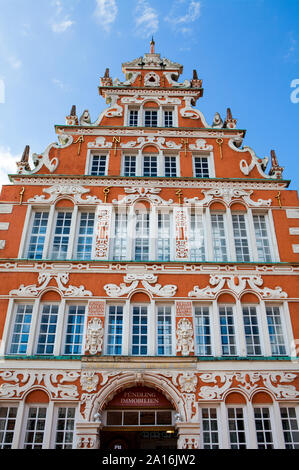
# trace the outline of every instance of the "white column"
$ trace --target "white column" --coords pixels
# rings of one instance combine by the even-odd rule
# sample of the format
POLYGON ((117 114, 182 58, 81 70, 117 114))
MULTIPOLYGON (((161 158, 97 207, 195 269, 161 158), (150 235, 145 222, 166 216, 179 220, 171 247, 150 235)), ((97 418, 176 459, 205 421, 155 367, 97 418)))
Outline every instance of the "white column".
POLYGON ((65 299, 61 299, 59 306, 58 315, 58 319, 56 329, 56 338, 55 342, 54 351, 53 352, 54 356, 58 356, 63 353, 62 352, 63 342, 64 322, 65 317, 66 319, 66 303, 65 299))
POLYGON ((213 239, 212 235, 211 214, 210 209, 211 208, 207 207, 204 214, 203 215, 203 221, 205 232, 205 242, 206 246, 205 248, 207 255, 207 261, 213 261, 214 259, 213 239))
POLYGON ((67 259, 72 259, 74 252, 75 244, 76 232, 78 213, 78 207, 79 206, 75 205, 73 210, 71 222, 69 240, 67 254, 67 259))
POLYGON ((129 349, 130 349, 131 337, 130 331, 131 325, 130 319, 131 317, 131 308, 130 301, 131 300, 127 299, 125 304, 123 307, 123 325, 122 346, 122 355, 128 356, 130 354, 129 349))
POLYGON ((157 249, 158 227, 158 213, 156 207, 157 206, 152 205, 150 209, 149 218, 149 260, 153 260, 153 261, 157 259, 157 249))
POLYGON ((213 300, 212 307, 210 307, 211 311, 211 315, 210 316, 211 320, 212 342, 212 347, 213 355, 217 357, 223 356, 222 355, 222 348, 221 339, 220 324, 218 307, 217 300, 213 300))
POLYGON ((251 402, 247 402, 247 415, 248 437, 247 448, 250 449, 257 449, 257 442, 256 431, 254 415, 254 410, 253 406, 251 402))
POLYGON ((13 440, 12 445, 12 449, 20 449, 22 444, 23 435, 26 425, 25 420, 25 416, 26 406, 24 400, 21 400, 18 404, 18 408, 16 420, 15 424, 15 428, 13 440))
POLYGON ((228 207, 225 214, 224 215, 224 221, 226 221, 227 237, 228 242, 227 246, 228 250, 228 260, 231 261, 235 261, 236 259, 235 245, 234 238, 234 233, 233 229, 232 218, 231 209, 228 207))
POLYGON ((243 316, 242 306, 240 301, 239 298, 236 302, 234 319, 235 325, 235 333, 237 348, 237 354, 243 357, 247 356, 247 351, 245 335, 244 329, 243 316))
POLYGON ((267 224, 267 219, 268 217, 269 225, 269 231, 270 247, 274 262, 279 262, 280 258, 278 246, 276 238, 275 227, 273 218, 272 209, 271 209, 265 217, 266 221, 266 226, 267 224))
POLYGON ((128 215, 127 236, 127 252, 128 260, 133 260, 135 256, 134 249, 135 249, 134 245, 135 235, 135 226, 136 222, 134 208, 133 206, 130 206, 128 210, 128 215))
POLYGON ((51 258, 50 246, 50 242, 52 238, 51 236, 54 230, 55 209, 55 205, 51 205, 50 208, 47 227, 43 252, 43 259, 50 258, 51 258))
POLYGON ((247 208, 247 214, 248 234, 248 238, 250 251, 251 257, 251 261, 255 261, 258 262, 258 254, 257 250, 255 232, 253 220, 253 215, 252 210, 251 208, 247 208))
POLYGON ((33 307, 30 331, 27 348, 27 355, 31 355, 35 354, 35 348, 37 343, 38 335, 39 316, 40 303, 40 299, 35 299, 33 307))
POLYGON ((148 345, 148 355, 151 356, 155 356, 156 354, 156 326, 155 328, 156 322, 156 306, 154 301, 152 301, 150 305, 148 307, 148 339, 147 337, 148 345))
POLYGON ((50 401, 47 408, 46 422, 45 425, 45 431, 43 443, 43 449, 50 449, 51 447, 51 443, 52 427, 53 423, 54 407, 54 402, 50 401))
POLYGON ((227 408, 225 403, 221 401, 220 406, 220 415, 221 431, 222 431, 220 436, 221 448, 224 449, 230 449, 229 429, 228 428, 227 408))

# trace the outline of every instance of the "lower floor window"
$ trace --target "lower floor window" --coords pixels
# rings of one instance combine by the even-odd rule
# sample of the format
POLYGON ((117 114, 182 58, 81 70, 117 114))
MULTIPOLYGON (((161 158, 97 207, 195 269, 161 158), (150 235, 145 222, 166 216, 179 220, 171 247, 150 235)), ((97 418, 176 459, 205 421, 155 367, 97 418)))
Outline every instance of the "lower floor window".
POLYGON ((44 440, 46 420, 47 408, 38 406, 36 407, 29 407, 28 411, 24 443, 24 449, 42 449, 44 440))
POLYGON ((57 421, 55 443, 55 449, 73 449, 73 444, 75 425, 75 408, 63 407, 59 407, 57 411, 57 421))
POLYGON ((17 407, 1 407, 0 410, 0 449, 10 449, 12 446, 13 439, 15 427, 17 412, 17 407))

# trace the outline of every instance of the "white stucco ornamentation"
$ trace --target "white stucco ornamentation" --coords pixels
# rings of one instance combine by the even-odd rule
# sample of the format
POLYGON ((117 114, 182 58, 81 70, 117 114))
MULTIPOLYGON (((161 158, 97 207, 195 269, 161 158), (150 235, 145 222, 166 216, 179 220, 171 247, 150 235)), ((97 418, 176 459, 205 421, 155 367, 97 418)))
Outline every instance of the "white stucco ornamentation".
POLYGON ((57 149, 63 149, 69 147, 73 142, 73 138, 71 135, 61 134, 58 136, 59 144, 55 142, 50 144, 43 153, 39 154, 32 154, 32 158, 34 165, 34 170, 27 170, 23 167, 19 167, 18 174, 32 174, 36 173, 41 169, 44 164, 52 174, 57 168, 59 163, 59 159, 56 156, 50 159, 50 152, 52 148, 57 149))
POLYGON ((82 371, 81 373, 80 384, 81 386, 83 391, 87 391, 89 393, 94 392, 97 390, 97 386, 99 382, 99 375, 94 371, 86 370, 88 371, 82 371))
POLYGON ((186 318, 182 318, 177 325, 177 329, 176 333, 177 341, 176 351, 181 352, 182 356, 189 356, 191 352, 194 352, 194 345, 193 328, 192 324, 190 320, 186 318))
POLYGON ((200 191, 204 194, 204 199, 200 199, 197 197, 189 198, 184 198, 184 202, 187 204, 193 204, 197 206, 206 206, 215 199, 219 199, 223 201, 228 205, 235 199, 239 199, 244 201, 248 207, 271 207, 272 199, 264 200, 260 198, 256 201, 252 200, 250 195, 254 194, 252 190, 247 191, 240 188, 240 189, 232 187, 221 187, 223 188, 204 190, 200 191))
POLYGON ((195 393, 198 382, 198 378, 196 374, 192 372, 185 372, 178 377, 178 382, 181 388, 181 391, 185 393, 195 393))
POLYGON ((249 153, 251 157, 251 162, 248 164, 244 159, 240 161, 240 168, 243 174, 247 176, 251 173, 252 170, 256 167, 260 175, 264 178, 274 178, 270 175, 268 175, 263 171, 265 170, 269 160, 269 157, 265 157, 262 159, 258 158, 252 147, 244 146, 241 150, 238 146, 242 140, 236 137, 232 137, 234 138, 229 139, 228 144, 231 149, 237 152, 242 153, 249 153))
POLYGON ((160 79, 159 75, 154 72, 150 72, 146 74, 144 78, 144 86, 157 87, 161 86, 160 85, 160 79))
POLYGON ((199 286, 194 286, 194 289, 188 293, 188 297, 205 298, 215 299, 218 293, 224 289, 225 283, 227 283, 227 288, 239 297, 249 285, 249 290, 252 290, 264 299, 284 299, 288 297, 287 293, 282 291, 282 287, 275 287, 275 289, 271 289, 266 287, 261 288, 264 282, 262 277, 257 275, 245 275, 237 276, 224 274, 222 275, 210 275, 210 285, 204 288, 199 288, 199 286))
POLYGON ((232 386, 233 382, 235 383, 233 390, 240 390, 247 395, 248 399, 251 399, 252 394, 262 386, 262 390, 267 389, 278 399, 283 400, 294 399, 298 397, 299 393, 294 385, 284 385, 296 380, 297 374, 289 372, 265 372, 255 371, 253 372, 216 372, 200 374, 199 378, 201 382, 216 384, 215 385, 201 386, 199 393, 199 398, 205 400, 221 400, 232 386))
POLYGON ((161 297, 173 297, 177 290, 177 286, 173 285, 168 285, 162 286, 159 284, 157 282, 158 277, 152 274, 141 274, 137 275, 133 274, 129 274, 124 277, 124 283, 121 283, 119 286, 115 284, 108 284, 104 286, 105 291, 109 297, 120 297, 132 293, 138 286, 140 281, 145 289, 150 292, 156 296, 161 297), (130 286, 126 284, 131 283, 130 286))
POLYGON ((66 399, 75 398, 79 396, 78 390, 76 385, 64 385, 68 382, 75 382, 80 376, 79 372, 61 370, 55 371, 37 371, 33 370, 29 371, 18 370, 14 371, 0 371, 0 378, 5 382, 0 385, 0 397, 5 399, 22 397, 24 393, 28 391, 37 385, 46 388, 52 398, 66 399))
POLYGON ((38 204, 51 203, 56 201, 58 197, 63 196, 70 196, 75 204, 101 204, 104 202, 95 196, 86 195, 83 200, 82 196, 90 192, 90 190, 83 187, 79 185, 65 184, 57 184, 45 189, 44 187, 43 192, 49 195, 47 199, 45 195, 37 195, 27 201, 31 203, 38 204))
POLYGON ((58 289, 63 297, 81 297, 92 296, 92 292, 85 289, 82 285, 78 287, 70 285, 66 286, 69 281, 69 273, 45 272, 41 272, 38 277, 38 284, 29 285, 27 286, 21 285, 18 289, 10 291, 10 296, 25 297, 38 297, 44 290, 48 285, 53 277, 57 283, 58 289))
POLYGON ((197 139, 195 144, 190 144, 189 146, 190 150, 211 151, 213 151, 213 147, 212 145, 208 145, 205 139, 197 139))
POLYGON ((149 188, 134 187, 130 188, 124 188, 125 193, 129 195, 119 199, 115 199, 111 202, 114 204, 121 205, 131 205, 139 199, 144 198, 150 201, 154 205, 169 205, 173 203, 173 200, 171 199, 167 201, 156 194, 161 192, 161 188, 149 188))
POLYGON ((90 353, 91 355, 95 355, 102 352, 103 345, 104 331, 102 319, 94 317, 88 322, 85 351, 90 353))
POLYGON ((108 109, 104 111, 104 115, 109 118, 116 117, 121 117, 123 114, 123 107, 118 104, 117 101, 119 100, 119 96, 117 95, 112 94, 108 93, 110 94, 106 94, 106 103, 110 105, 108 109))
POLYGON ((169 140, 168 139, 167 141, 165 137, 149 136, 145 136, 147 137, 139 137, 135 140, 120 144, 121 148, 128 148, 141 149, 147 145, 154 145, 160 150, 174 149, 177 150, 182 148, 182 144, 178 144, 173 141, 169 140))

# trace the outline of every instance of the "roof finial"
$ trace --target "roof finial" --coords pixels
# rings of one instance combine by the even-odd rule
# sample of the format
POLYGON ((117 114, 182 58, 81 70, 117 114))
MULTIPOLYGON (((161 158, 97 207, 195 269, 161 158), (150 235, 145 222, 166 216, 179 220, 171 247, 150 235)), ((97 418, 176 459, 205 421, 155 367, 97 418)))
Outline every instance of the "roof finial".
POLYGON ((155 42, 153 37, 152 35, 152 39, 150 45, 151 45, 150 52, 152 54, 156 53, 155 52, 155 42))

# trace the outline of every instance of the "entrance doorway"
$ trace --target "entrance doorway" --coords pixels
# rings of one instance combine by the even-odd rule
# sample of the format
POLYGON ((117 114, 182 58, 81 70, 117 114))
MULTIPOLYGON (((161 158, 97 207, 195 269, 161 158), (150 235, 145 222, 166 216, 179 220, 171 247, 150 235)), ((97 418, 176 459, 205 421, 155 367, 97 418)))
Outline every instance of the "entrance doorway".
POLYGON ((103 413, 104 426, 100 435, 101 448, 108 449, 122 450, 133 449, 177 449, 177 435, 174 424, 174 419, 176 412, 167 398, 160 392, 154 389, 147 387, 132 387, 121 392, 110 401, 103 413))

